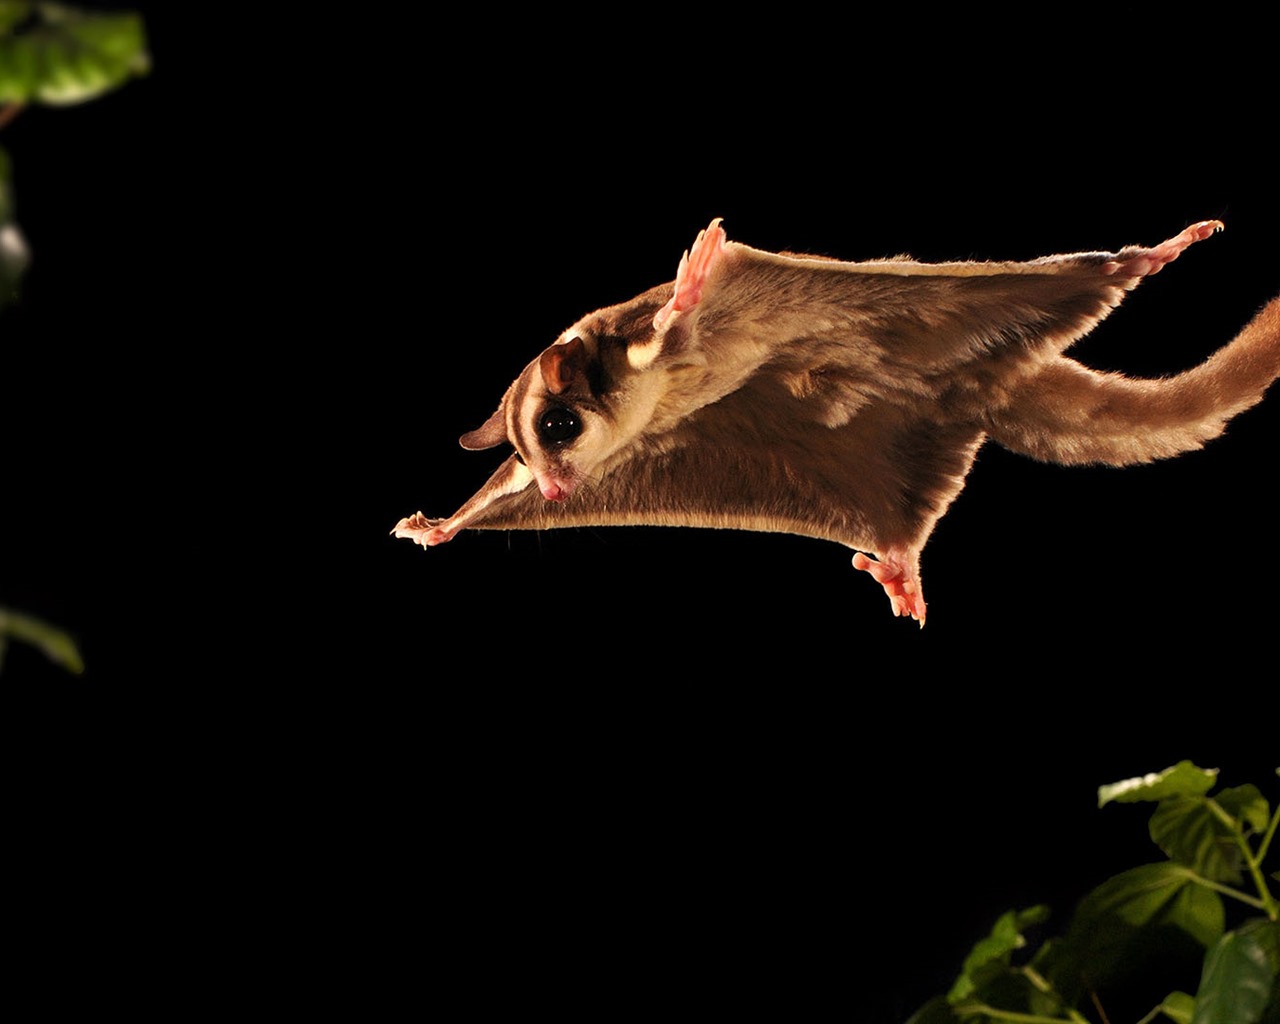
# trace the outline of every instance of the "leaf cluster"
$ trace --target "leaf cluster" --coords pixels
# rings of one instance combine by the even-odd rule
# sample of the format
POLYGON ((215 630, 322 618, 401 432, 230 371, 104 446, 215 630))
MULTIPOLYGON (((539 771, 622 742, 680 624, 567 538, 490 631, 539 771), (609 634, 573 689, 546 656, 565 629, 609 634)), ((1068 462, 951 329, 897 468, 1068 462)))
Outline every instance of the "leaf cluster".
POLYGON ((36 102, 59 105, 84 102, 120 85, 132 76, 144 74, 150 69, 142 18, 136 13, 110 13, 86 11, 58 3, 34 2, 27 0, 0 0, 0 104, 36 102))
MULTIPOLYGON (((0 129, 29 104, 65 105, 93 99, 148 71, 150 62, 141 15, 129 12, 102 13, 81 10, 64 4, 29 0, 0 0, 0 129)), ((0 309, 16 297, 18 284, 30 261, 28 245, 15 219, 10 157, 0 146, 0 309)), ((73 640, 65 632, 32 616, 0 607, 0 666, 10 638, 39 647, 49 658, 73 672, 83 672, 83 662, 73 640)))
MULTIPOLYGON (((65 105, 88 101, 149 70, 150 63, 142 17, 134 12, 93 12, 58 3, 29 0, 0 0, 0 128, 28 104, 65 105)), ((28 246, 14 218, 9 157, 0 147, 0 308, 13 299, 30 259, 28 246)))
MULTIPOLYGON (((1195 950, 1201 968, 1194 996, 1178 989, 1165 995, 1139 1023, 1146 1024, 1162 1015, 1178 1024, 1278 1024, 1280 1015, 1280 909, 1262 871, 1280 816, 1254 784, 1214 791, 1218 774, 1185 761, 1163 771, 1099 788, 1099 808, 1109 803, 1155 802, 1148 832, 1167 860, 1126 870, 1103 883, 1081 900, 1064 935, 1040 945, 1030 956, 1026 931, 1049 917, 1045 906, 1004 913, 968 955, 952 990, 921 1007, 908 1024, 984 1024, 1003 1020, 1020 1024, 1052 1024, 1056 1022, 1120 1024, 1106 1017, 1106 1001, 1142 979, 1142 965, 1179 948, 1195 950), (1245 919, 1227 931, 1227 903, 1248 908, 1245 919)), ((1149 994, 1141 1005, 1150 1006, 1159 993, 1149 994)))

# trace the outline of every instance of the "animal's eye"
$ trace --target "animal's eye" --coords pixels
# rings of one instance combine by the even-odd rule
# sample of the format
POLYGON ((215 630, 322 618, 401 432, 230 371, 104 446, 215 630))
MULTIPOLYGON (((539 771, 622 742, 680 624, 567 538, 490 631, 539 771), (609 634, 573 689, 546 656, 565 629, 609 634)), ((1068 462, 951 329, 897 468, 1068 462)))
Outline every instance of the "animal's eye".
POLYGON ((562 407, 553 407, 544 411, 538 420, 537 431, 540 438, 547 443, 563 443, 571 440, 580 434, 582 427, 579 417, 572 410, 562 407))

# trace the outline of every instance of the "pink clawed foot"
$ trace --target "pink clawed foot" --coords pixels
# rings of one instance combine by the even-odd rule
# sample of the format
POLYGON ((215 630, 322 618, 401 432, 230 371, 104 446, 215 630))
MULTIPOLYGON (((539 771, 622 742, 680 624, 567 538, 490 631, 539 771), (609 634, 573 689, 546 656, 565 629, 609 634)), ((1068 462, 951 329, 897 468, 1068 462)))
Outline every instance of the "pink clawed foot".
POLYGON ((726 236, 721 224, 722 218, 715 218, 708 227, 699 233, 691 249, 683 255, 678 268, 673 296, 656 314, 653 321, 655 329, 661 329, 673 313, 686 311, 693 308, 701 301, 703 288, 718 258, 723 252, 726 236))
POLYGON ((1112 261, 1104 265, 1105 272, 1110 275, 1118 274, 1123 277, 1142 277, 1158 273, 1161 268, 1174 260, 1193 243, 1206 239, 1225 227, 1219 220, 1195 223, 1176 236, 1150 249, 1143 250, 1122 260, 1112 261))
POLYGON ((901 560, 895 553, 889 553, 880 561, 875 561, 859 551, 853 558, 854 569, 869 572, 884 589, 890 600, 895 616, 909 616, 918 620, 922 628, 925 623, 926 608, 919 582, 913 569, 914 559, 901 560))
POLYGON ((442 520, 430 520, 419 511, 412 516, 401 519, 391 533, 398 538, 410 539, 425 548, 448 542, 455 532, 441 527, 442 520))

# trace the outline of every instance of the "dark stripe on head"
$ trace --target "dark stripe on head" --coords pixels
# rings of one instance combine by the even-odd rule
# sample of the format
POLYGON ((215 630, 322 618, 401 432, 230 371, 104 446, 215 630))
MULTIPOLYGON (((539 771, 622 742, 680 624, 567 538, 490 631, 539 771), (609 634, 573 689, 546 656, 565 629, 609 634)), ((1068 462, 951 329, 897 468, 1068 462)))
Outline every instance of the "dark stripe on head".
POLYGON ((508 412, 508 431, 509 437, 518 452, 530 451, 528 440, 523 433, 524 419, 521 414, 531 383, 536 375, 540 374, 539 360, 534 360, 516 381, 512 391, 508 412))

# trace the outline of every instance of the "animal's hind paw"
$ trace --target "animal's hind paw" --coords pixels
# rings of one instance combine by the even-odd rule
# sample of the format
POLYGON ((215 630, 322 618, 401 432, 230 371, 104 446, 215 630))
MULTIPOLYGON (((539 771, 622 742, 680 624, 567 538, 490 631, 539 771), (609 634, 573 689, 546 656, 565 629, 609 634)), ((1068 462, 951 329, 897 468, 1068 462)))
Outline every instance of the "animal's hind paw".
POLYGON ((1148 249, 1130 249, 1122 251, 1119 255, 1125 258, 1104 264, 1104 271, 1109 275, 1118 275, 1122 277, 1144 277, 1157 273, 1162 267, 1176 259, 1183 251, 1195 242, 1206 239, 1224 228, 1222 221, 1212 220, 1197 223, 1187 228, 1178 235, 1148 249))
POLYGON ((866 555, 860 552, 854 555, 853 564, 855 569, 868 572, 884 589, 890 600, 895 616, 909 616, 919 621, 921 627, 925 624, 926 607, 915 567, 916 558, 904 552, 897 552, 890 550, 878 561, 874 561, 866 555))

